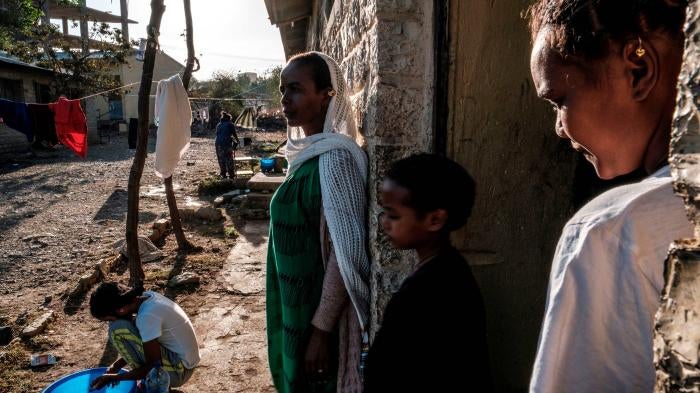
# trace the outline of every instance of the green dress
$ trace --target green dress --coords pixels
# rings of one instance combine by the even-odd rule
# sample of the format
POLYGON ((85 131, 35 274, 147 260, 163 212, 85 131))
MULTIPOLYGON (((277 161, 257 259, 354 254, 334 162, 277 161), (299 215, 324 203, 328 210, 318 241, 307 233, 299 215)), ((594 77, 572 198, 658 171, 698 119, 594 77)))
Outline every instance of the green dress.
POLYGON ((321 199, 318 161, 317 157, 307 161, 288 177, 275 193, 270 203, 270 223, 266 281, 268 354, 270 368, 274 384, 279 393, 335 392, 335 375, 321 382, 310 382, 305 378, 304 357, 311 330, 311 321, 320 301, 324 272, 320 241, 320 229, 321 199))

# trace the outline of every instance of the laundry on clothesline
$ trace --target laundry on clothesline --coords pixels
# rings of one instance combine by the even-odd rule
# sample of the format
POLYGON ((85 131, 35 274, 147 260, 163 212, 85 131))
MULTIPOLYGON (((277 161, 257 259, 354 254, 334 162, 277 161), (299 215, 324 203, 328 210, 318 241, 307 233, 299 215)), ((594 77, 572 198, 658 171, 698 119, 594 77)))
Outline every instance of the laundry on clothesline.
POLYGON ((28 111, 30 120, 32 124, 32 129, 34 136, 34 145, 45 144, 48 146, 53 146, 57 144, 58 140, 55 127, 54 114, 46 104, 27 104, 28 111))
POLYGON ((189 146, 191 133, 190 128, 192 121, 192 114, 187 94, 180 77, 177 73, 168 79, 163 80, 157 85, 154 115, 158 120, 158 125, 155 154, 155 171, 157 176, 164 178, 171 177, 179 161, 189 146))
POLYGON ((70 149, 81 158, 85 158, 87 154, 87 121, 79 100, 70 100, 62 96, 57 102, 48 104, 29 104, 22 102, 17 102, 4 99, 0 99, 0 120, 9 127, 25 134, 30 143, 40 143, 45 141, 50 145, 54 145, 59 142, 70 149))
POLYGON ((65 146, 69 148, 79 156, 84 159, 87 154, 87 124, 86 117, 80 105, 80 100, 70 100, 64 97, 60 97, 56 103, 47 104, 49 108, 54 114, 54 119, 57 137, 60 142, 65 146))
POLYGON ((32 126, 26 104, 12 101, 4 99, 0 99, 0 117, 3 123, 12 128, 26 135, 28 141, 33 142, 33 135, 32 126))

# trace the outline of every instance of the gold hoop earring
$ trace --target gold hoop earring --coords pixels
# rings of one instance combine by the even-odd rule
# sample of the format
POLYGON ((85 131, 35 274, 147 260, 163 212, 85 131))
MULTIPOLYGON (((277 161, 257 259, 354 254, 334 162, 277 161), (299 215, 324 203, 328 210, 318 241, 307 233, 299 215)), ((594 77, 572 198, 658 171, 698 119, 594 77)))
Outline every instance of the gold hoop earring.
POLYGON ((646 52, 646 51, 643 46, 642 41, 640 37, 638 37, 639 43, 638 42, 638 47, 635 52, 638 58, 640 58, 644 56, 646 52))
POLYGON ((328 92, 328 96, 333 97, 337 95, 336 90, 332 89, 329 91, 328 92))

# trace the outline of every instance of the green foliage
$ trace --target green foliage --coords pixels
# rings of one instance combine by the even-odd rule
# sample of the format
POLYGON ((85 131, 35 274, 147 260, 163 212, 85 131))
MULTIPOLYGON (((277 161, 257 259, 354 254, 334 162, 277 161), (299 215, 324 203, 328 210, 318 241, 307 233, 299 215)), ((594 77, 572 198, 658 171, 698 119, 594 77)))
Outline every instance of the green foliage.
POLYGON ((212 195, 216 195, 220 194, 237 189, 235 181, 230 179, 223 179, 218 176, 213 175, 205 178, 200 182, 197 189, 198 195, 203 196, 212 195))
POLYGON ((264 77, 258 79, 258 83, 263 86, 261 90, 271 99, 268 105, 270 107, 278 107, 281 99, 281 94, 279 89, 280 81, 280 77, 283 66, 279 65, 268 70, 263 76, 264 77))
MULTIPOLYGON (((87 94, 119 86, 114 70, 117 66, 126 62, 132 43, 125 42, 120 29, 113 29, 108 24, 95 22, 89 27, 88 38, 98 43, 92 46, 92 51, 85 53, 69 44, 54 25, 41 23, 42 11, 35 4, 34 0, 7 0, 7 11, 0 12, 0 49, 25 62, 49 69, 56 73, 51 86, 54 95, 66 94, 72 96, 87 94)), ((61 5, 79 5, 80 0, 58 0, 61 5)), ((39 7, 44 0, 38 0, 39 7)))
MULTIPOLYGON (((222 70, 214 72, 211 79, 206 81, 191 80, 191 92, 193 97, 205 97, 231 99, 248 99, 252 102, 259 98, 259 104, 265 103, 267 107, 278 107, 281 97, 279 90, 280 73, 282 69, 281 65, 270 69, 260 76, 253 82, 245 75, 222 70)), ((243 110, 246 103, 242 100, 216 102, 209 109, 215 112, 222 110, 230 112, 235 119, 243 110)))
POLYGON ((235 239, 239 237, 239 233, 234 226, 227 226, 223 228, 225 238, 235 239))

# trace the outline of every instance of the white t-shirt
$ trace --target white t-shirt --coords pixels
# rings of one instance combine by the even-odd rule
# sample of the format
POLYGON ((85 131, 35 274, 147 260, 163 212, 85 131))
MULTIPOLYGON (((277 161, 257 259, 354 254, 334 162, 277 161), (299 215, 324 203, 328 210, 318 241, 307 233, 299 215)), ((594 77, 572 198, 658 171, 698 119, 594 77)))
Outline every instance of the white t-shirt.
POLYGON ((664 263, 671 241, 693 236, 693 228, 686 217, 682 199, 673 194, 669 167, 664 167, 641 182, 615 188, 601 195, 582 208, 565 226, 554 256, 543 323, 529 391, 540 393, 627 392, 652 392, 655 378, 652 347, 654 315, 660 303, 660 296, 664 283, 664 263))
POLYGON ((173 301, 155 292, 147 291, 143 295, 149 297, 140 306, 136 316, 136 326, 144 343, 157 339, 160 345, 179 355, 185 367, 190 370, 199 364, 200 356, 195 332, 191 322, 183 310, 173 301))

